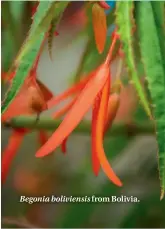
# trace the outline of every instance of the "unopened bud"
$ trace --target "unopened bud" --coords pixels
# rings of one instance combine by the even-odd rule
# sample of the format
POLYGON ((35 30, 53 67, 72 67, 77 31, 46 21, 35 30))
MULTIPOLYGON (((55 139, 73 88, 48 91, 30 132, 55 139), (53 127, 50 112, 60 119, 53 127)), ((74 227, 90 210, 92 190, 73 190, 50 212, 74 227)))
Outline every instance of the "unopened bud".
POLYGON ((113 93, 115 94, 111 94, 109 98, 108 105, 107 118, 105 124, 104 131, 104 135, 105 133, 107 130, 107 129, 111 127, 114 120, 116 116, 120 103, 120 95, 117 93, 113 93))

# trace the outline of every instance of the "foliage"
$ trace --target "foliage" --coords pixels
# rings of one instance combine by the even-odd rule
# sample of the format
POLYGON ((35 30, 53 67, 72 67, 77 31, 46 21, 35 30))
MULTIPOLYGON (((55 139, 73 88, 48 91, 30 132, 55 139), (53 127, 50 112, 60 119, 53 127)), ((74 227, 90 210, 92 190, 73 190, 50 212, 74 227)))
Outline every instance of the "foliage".
POLYGON ((163 47, 160 47, 159 40, 159 34, 156 30, 156 25, 154 20, 154 16, 151 3, 145 3, 137 4, 137 21, 139 36, 141 50, 142 58, 144 64, 144 68, 146 72, 146 77, 148 84, 149 89, 152 99, 155 123, 156 127, 157 137, 159 147, 159 151, 158 155, 159 159, 159 170, 161 185, 161 199, 164 195, 165 185, 165 121, 164 123, 165 117, 165 111, 164 107, 165 101, 165 72, 163 68, 163 56, 161 55, 161 51, 163 47), (147 24, 145 18, 148 14, 147 19, 150 26, 149 28, 147 24))

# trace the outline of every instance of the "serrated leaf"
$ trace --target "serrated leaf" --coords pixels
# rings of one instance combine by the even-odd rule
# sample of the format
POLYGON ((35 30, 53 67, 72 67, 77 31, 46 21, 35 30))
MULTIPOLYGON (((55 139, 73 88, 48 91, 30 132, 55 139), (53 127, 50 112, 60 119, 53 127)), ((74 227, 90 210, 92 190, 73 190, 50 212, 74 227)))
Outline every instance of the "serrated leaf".
POLYGON ((30 32, 30 34, 27 39, 27 42, 25 43, 21 53, 19 55, 16 60, 17 64, 18 63, 20 62, 22 58, 32 46, 37 39, 40 35, 42 33, 46 33, 49 29, 51 22, 53 18, 56 18, 57 22, 59 22, 57 19, 59 18, 65 9, 68 4, 68 2, 49 2, 49 6, 48 4, 46 9, 42 8, 43 12, 43 14, 41 14, 37 13, 41 11, 40 4, 43 3, 47 3, 45 2, 40 2, 36 13, 34 19, 35 22, 36 20, 37 14, 39 18, 38 17, 37 23, 36 21, 33 26, 33 23, 30 32))
POLYGON ((48 49, 51 60, 52 58, 52 50, 53 40, 54 34, 56 27, 59 23, 61 19, 63 11, 62 13, 61 11, 61 15, 58 15, 58 17, 53 18, 51 22, 51 26, 48 32, 48 49))
POLYGON ((118 28, 118 32, 120 36, 120 40, 121 40, 123 47, 122 45, 125 55, 125 59, 127 66, 132 78, 133 83, 135 87, 141 102, 146 112, 151 119, 152 117, 148 101, 142 86, 139 79, 136 68, 132 43, 132 34, 131 36, 133 25, 133 16, 132 18, 133 6, 134 6, 132 1, 128 1, 124 2, 120 1, 122 2, 117 2, 116 7, 116 21, 118 28))
POLYGON ((96 3, 95 2, 92 8, 92 18, 94 33, 95 40, 97 48, 99 53, 102 53, 104 50, 107 34, 107 30, 106 15, 103 8, 101 7, 96 3))
MULTIPOLYGON (((17 57, 16 57, 14 62, 14 66, 18 66, 20 62, 20 61, 23 57, 30 47, 29 46, 34 45, 34 42, 37 41, 33 39, 36 29, 41 27, 38 25, 42 24, 43 19, 45 18, 50 8, 51 8, 52 2, 40 2, 37 8, 37 10, 35 14, 34 15, 33 22, 30 29, 28 33, 28 35, 23 44, 19 52, 18 53, 17 57), (30 45, 28 44, 30 43, 29 40, 32 39, 32 44, 30 45)), ((42 31, 39 33, 37 33, 37 36, 41 36, 39 35, 43 32, 42 31)))
POLYGON ((50 59, 52 59, 52 48, 54 33, 56 25, 56 19, 53 19, 51 23, 51 25, 50 29, 48 33, 48 48, 50 59))
POLYGON ((22 62, 18 68, 16 74, 8 91, 3 102, 1 109, 2 114, 3 114, 10 104, 17 94, 22 85, 23 85, 24 81, 28 75, 29 72, 31 68, 33 63, 35 60, 37 54, 40 48, 41 43, 44 38, 44 34, 43 33, 39 40, 36 40, 38 41, 34 43, 34 46, 28 54, 23 57, 22 62))
POLYGON ((151 2, 141 2, 137 4, 137 26, 140 43, 140 46, 142 58, 144 64, 144 68, 146 73, 146 78, 148 82, 148 86, 151 96, 153 104, 153 110, 154 114, 158 145, 159 147, 159 172, 161 187, 161 199, 164 195, 165 185, 165 73, 163 67, 163 59, 161 55, 161 49, 159 43, 159 39, 158 35, 152 7, 151 2))
POLYGON ((42 23, 46 20, 47 22, 48 18, 47 20, 47 15, 49 14, 50 10, 54 10, 54 5, 56 4, 50 1, 46 2, 46 1, 44 2, 40 1, 35 14, 34 13, 33 22, 31 28, 30 27, 29 37, 32 37, 35 32, 36 34, 36 30, 40 29, 42 33, 42 29, 40 25, 42 25, 42 23))
MULTIPOLYGON (((156 27, 159 39, 160 46, 161 48, 161 52, 163 60, 165 60, 165 24, 164 25, 165 19, 165 2, 163 1, 153 1, 151 2, 154 15, 155 23, 156 23, 156 27)), ((165 61, 164 62, 164 72, 165 70, 165 61)))
MULTIPOLYGON (((33 43, 31 43, 31 47, 29 49, 29 46, 27 52, 22 52, 25 54, 20 58, 21 60, 21 62, 17 69, 16 74, 12 82, 11 86, 8 91, 6 95, 1 108, 1 111, 3 114, 17 94, 22 85, 23 85, 24 81, 28 75, 29 72, 34 62, 40 48, 42 42, 45 36, 45 31, 40 33, 38 39, 33 43)), ((50 8, 50 2, 40 2, 40 3, 34 18, 34 23, 31 29, 29 36, 31 39, 31 33, 36 33, 33 31, 37 31, 37 29, 36 29, 40 23, 37 22, 39 21, 38 17, 40 18, 42 13, 44 12, 44 7, 47 12, 48 12, 47 9, 50 8)), ((67 6, 66 2, 59 2, 59 9, 54 12, 55 14, 54 16, 58 15, 62 12, 63 12, 66 6, 67 6)), ((25 46, 27 44, 28 47, 28 43, 26 40, 25 46)))

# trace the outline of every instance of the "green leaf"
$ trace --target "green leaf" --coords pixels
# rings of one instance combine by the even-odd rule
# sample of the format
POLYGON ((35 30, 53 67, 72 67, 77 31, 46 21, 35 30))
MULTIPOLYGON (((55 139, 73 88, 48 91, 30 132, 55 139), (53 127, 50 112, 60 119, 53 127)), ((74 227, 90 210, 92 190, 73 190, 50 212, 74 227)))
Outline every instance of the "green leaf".
POLYGON ((159 147, 159 173, 161 185, 161 199, 164 195, 165 185, 165 73, 163 67, 163 60, 161 54, 161 50, 156 25, 152 8, 151 2, 141 2, 137 4, 137 26, 140 43, 141 53, 145 71, 146 73, 146 78, 148 82, 148 86, 151 97, 153 104, 153 109, 155 121, 157 135, 157 139, 159 147))
MULTIPOLYGON (((64 2, 66 3, 61 4, 62 10, 59 11, 59 14, 56 14, 51 21, 50 30, 49 28, 48 35, 48 49, 51 60, 52 58, 52 49, 53 41, 54 33, 56 29, 56 28, 60 21, 62 17, 64 9, 65 9, 68 3, 69 2, 64 2)), ((57 7, 58 6, 59 8, 59 5, 56 4, 56 9, 57 7)))
MULTIPOLYGON (((154 15, 157 31, 159 39, 160 46, 161 48, 161 52, 163 60, 165 60, 165 23, 164 25, 165 21, 165 2, 158 1, 155 1, 151 2, 151 3, 154 15)), ((163 62, 164 66, 164 72, 165 70, 165 61, 163 62)))
POLYGON ((149 116, 150 118, 152 117, 148 101, 142 86, 140 82, 136 68, 134 57, 133 47, 132 43, 133 43, 131 32, 132 34, 133 22, 133 14, 132 16, 133 8, 133 2, 131 1, 126 2, 120 1, 122 2, 117 2, 116 7, 116 21, 118 28, 118 34, 119 32, 121 43, 122 41, 123 48, 125 55, 125 59, 127 66, 132 78, 132 81, 135 87, 141 102, 146 112, 149 116))
MULTIPOLYGON (((21 51, 19 58, 21 59, 21 62, 17 69, 16 74, 12 82, 12 84, 7 93, 1 109, 2 114, 8 107, 17 94, 19 90, 23 84, 34 62, 36 57, 44 38, 46 29, 48 28, 43 28, 43 31, 39 33, 39 36, 34 43, 30 43, 30 47, 29 48, 29 43, 28 39, 25 43, 25 45, 21 51), (27 44, 28 50, 26 47, 27 44), (22 54, 23 51, 23 56, 22 54)), ((41 22, 42 21, 45 14, 43 13, 45 12, 49 12, 52 3, 48 2, 40 2, 39 6, 34 18, 34 22, 30 31, 29 35, 30 39, 33 39, 33 34, 34 36, 37 30, 38 32, 38 26, 40 26, 41 22), (42 16, 42 20, 41 19, 42 16)), ((63 12, 66 6, 67 6, 66 2, 59 2, 58 8, 59 9, 54 12, 57 16, 62 12, 63 12)), ((46 25, 46 27, 49 26, 50 25, 46 25)))
POLYGON ((39 6, 34 18, 34 22, 30 30, 30 35, 28 36, 26 41, 24 45, 23 46, 21 51, 16 59, 16 62, 19 63, 23 57, 30 49, 34 44, 34 43, 40 35, 41 33, 45 33, 48 32, 51 22, 53 18, 56 18, 56 25, 59 21, 58 18, 62 16, 61 15, 65 9, 68 4, 68 2, 40 2, 39 6))
POLYGON ((35 60, 37 54, 40 48, 41 42, 43 41, 44 35, 43 33, 41 37, 40 35, 40 39, 35 42, 34 46, 27 55, 26 54, 22 60, 22 62, 18 68, 16 72, 16 74, 8 91, 6 95, 1 108, 1 112, 4 113, 13 100, 17 94, 22 85, 23 85, 24 81, 28 75, 29 72, 31 68, 33 63, 35 60))

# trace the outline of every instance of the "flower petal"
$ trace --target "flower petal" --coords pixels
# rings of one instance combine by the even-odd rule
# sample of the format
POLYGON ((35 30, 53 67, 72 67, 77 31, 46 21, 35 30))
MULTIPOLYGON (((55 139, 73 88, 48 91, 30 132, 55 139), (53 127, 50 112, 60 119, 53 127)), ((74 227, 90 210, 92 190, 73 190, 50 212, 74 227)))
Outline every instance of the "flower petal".
POLYGON ((96 73, 96 71, 92 71, 94 72, 91 72, 88 76, 83 78, 81 81, 74 85, 70 88, 65 91, 61 94, 55 97, 53 97, 50 101, 49 100, 47 104, 48 108, 49 109, 56 105, 60 102, 67 98, 68 97, 72 95, 80 90, 82 90, 90 78, 91 79, 96 73))
POLYGON ((99 94, 95 100, 93 107, 92 114, 92 137, 91 135, 92 139, 92 163, 93 171, 96 176, 98 176, 98 175, 100 168, 100 163, 97 155, 96 142, 96 124, 98 116, 98 114, 100 103, 100 96, 99 94))
POLYGON ((10 168, 11 162, 12 164, 13 159, 17 152, 19 148, 24 136, 26 132, 25 130, 22 131, 18 130, 14 130, 11 135, 9 141, 7 148, 4 151, 2 157, 2 173, 1 175, 2 183, 5 182, 6 179, 10 168))
MULTIPOLYGON (((93 169, 96 176, 98 175, 100 167, 100 162, 98 157, 97 146, 97 142, 96 144, 97 138, 97 126, 98 116, 100 109, 100 104, 102 96, 102 91, 97 97, 95 100, 95 106, 92 113, 92 159, 93 169)), ((107 118, 107 111, 108 99, 110 88, 110 73, 106 83, 107 91, 107 96, 104 108, 104 120, 108 119, 107 118)), ((105 122, 106 124, 106 121, 105 122)))
POLYGON ((108 177, 112 182, 118 186, 122 186, 122 184, 119 178, 118 178, 109 164, 109 163, 106 157, 103 147, 103 129, 105 121, 105 114, 107 103, 108 90, 108 86, 107 83, 104 87, 102 94, 102 96, 100 104, 100 108, 99 110, 97 123, 96 130, 97 135, 96 138, 97 139, 96 142, 97 151, 99 160, 103 170, 108 177))
POLYGON ((107 30, 106 15, 103 8, 99 5, 96 3, 95 2, 92 8, 92 18, 94 33, 96 45, 99 53, 102 53, 104 50, 107 34, 107 30))
POLYGON ((75 103, 70 110, 67 115, 64 119, 61 124, 58 128, 53 134, 46 144, 36 153, 36 157, 41 157, 45 156, 49 154, 59 146, 62 142, 75 128, 80 122, 86 113, 92 105, 98 93, 100 92, 104 85, 110 73, 109 66, 102 64, 98 70, 95 76, 89 80, 85 87, 80 94, 75 103))

